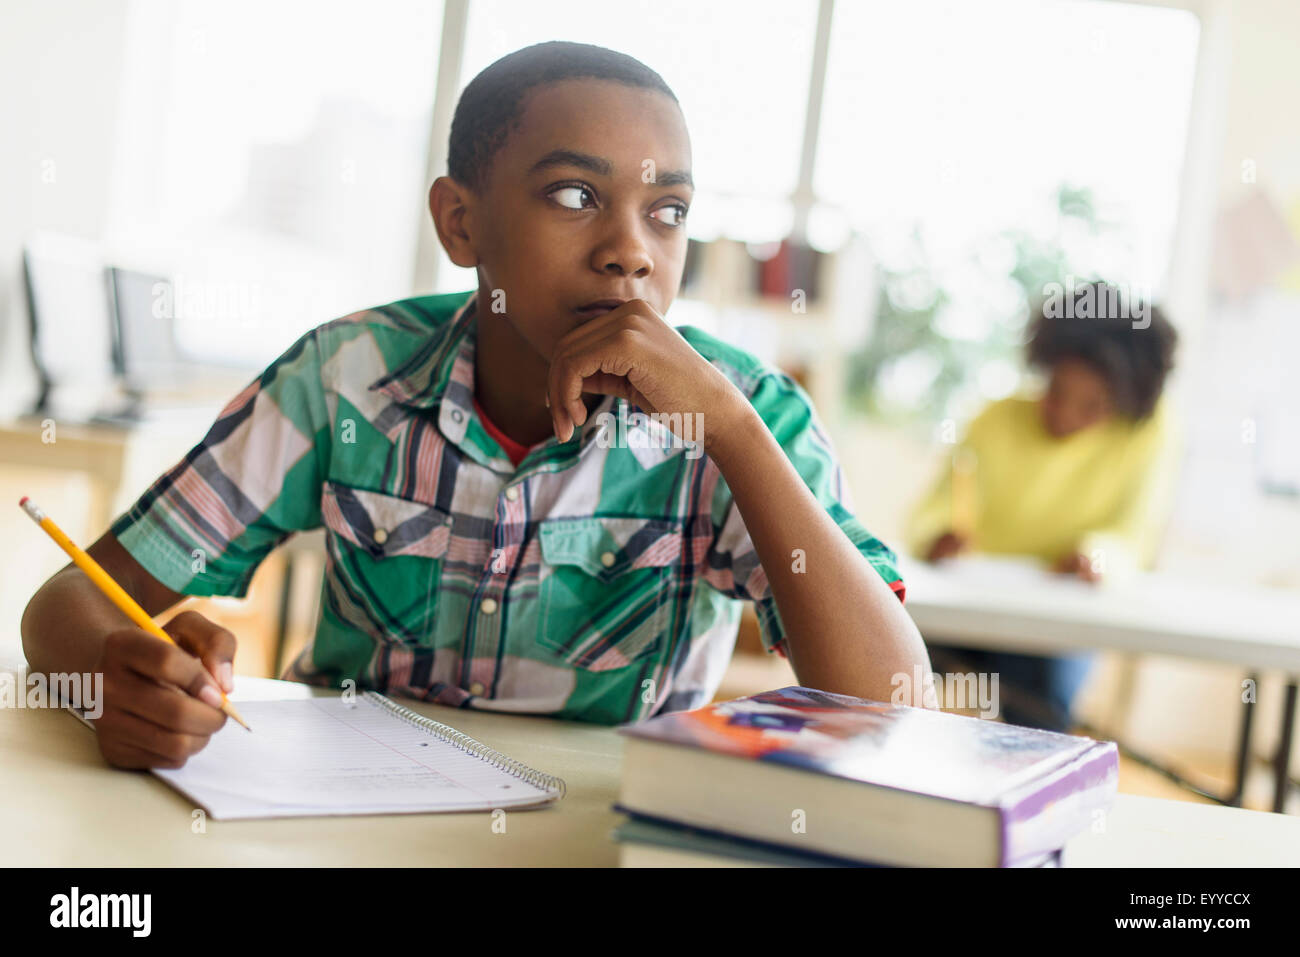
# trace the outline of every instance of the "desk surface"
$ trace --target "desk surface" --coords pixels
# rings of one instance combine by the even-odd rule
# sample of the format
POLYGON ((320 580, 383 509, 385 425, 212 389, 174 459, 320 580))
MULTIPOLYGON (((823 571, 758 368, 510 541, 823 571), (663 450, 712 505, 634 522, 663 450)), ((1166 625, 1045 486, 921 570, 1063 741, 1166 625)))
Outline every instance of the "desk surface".
MULTIPOLYGON (((7 770, 0 796, 0 860, 12 865, 157 866, 297 865, 302 866, 617 866, 619 849, 608 836, 621 817, 610 808, 616 799, 623 741, 607 727, 466 710, 403 700, 403 704, 463 731, 491 747, 566 780, 567 796, 550 808, 507 812, 505 834, 494 833, 488 812, 242 821, 206 821, 206 833, 191 832, 193 803, 148 772, 127 772, 110 768, 99 753, 92 731, 65 710, 0 710, 0 758, 7 770)), ((288 682, 238 677, 233 701, 335 693, 288 682)))
POLYGON ((1097 586, 1054 574, 1026 560, 974 555, 933 566, 913 560, 902 560, 900 570, 907 585, 906 606, 924 637, 930 640, 1032 653, 1107 649, 1124 652, 1162 654, 1225 662, 1253 669, 1278 669, 1300 675, 1300 592, 1259 587, 1223 586, 1182 580, 1161 574, 1144 574, 1129 582, 1097 586))
MULTIPOLYGON (((548 809, 508 812, 505 834, 495 833, 487 812, 220 822, 207 820, 205 833, 192 832, 192 803, 150 774, 109 769, 98 752, 92 732, 63 709, 0 709, 0 759, 6 769, 4 789, 0 789, 0 861, 10 865, 99 866, 616 866, 619 846, 608 836, 621 817, 610 808, 616 799, 622 758, 622 737, 611 728, 542 718, 486 713, 404 701, 407 706, 450 725, 527 764, 566 779, 567 795, 548 809)), ((1120 795, 1099 832, 1082 834, 1066 847, 1067 866, 1294 866, 1300 862, 1300 818, 1239 809, 1120 795)), ((332 693, 285 682, 238 677, 235 701, 332 693)))

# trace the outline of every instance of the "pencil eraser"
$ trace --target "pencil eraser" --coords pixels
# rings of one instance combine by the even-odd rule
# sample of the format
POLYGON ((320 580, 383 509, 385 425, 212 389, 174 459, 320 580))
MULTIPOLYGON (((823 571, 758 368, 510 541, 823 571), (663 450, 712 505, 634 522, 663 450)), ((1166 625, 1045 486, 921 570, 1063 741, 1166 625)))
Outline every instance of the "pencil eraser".
POLYGON ((20 507, 25 507, 29 497, 25 496, 20 500, 20 507))

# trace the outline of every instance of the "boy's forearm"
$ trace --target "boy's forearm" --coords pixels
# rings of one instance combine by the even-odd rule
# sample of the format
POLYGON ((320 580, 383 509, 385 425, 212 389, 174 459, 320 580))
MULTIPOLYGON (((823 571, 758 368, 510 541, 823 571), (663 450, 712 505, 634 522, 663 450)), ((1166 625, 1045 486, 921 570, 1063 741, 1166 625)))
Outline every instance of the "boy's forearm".
POLYGON ((20 627, 25 657, 32 673, 91 673, 99 659, 104 637, 132 623, 76 566, 68 566, 47 581, 30 600, 23 614, 20 627))
POLYGON ((923 688, 913 688, 918 666, 923 683, 931 678, 929 659, 919 632, 891 589, 813 495, 753 407, 747 404, 723 420, 722 428, 711 435, 707 449, 726 480, 770 584, 787 636, 787 652, 799 681, 806 686, 888 702, 899 687, 894 676, 904 675, 905 703, 923 705, 923 688), (802 562, 796 562, 796 549, 802 551, 802 562))

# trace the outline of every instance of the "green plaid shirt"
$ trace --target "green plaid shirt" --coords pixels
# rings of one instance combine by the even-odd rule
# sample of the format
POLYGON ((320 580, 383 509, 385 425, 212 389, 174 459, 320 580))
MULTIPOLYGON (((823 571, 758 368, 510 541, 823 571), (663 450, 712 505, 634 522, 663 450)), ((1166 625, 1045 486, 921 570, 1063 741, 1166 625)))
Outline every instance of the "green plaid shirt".
MULTIPOLYGON (((722 475, 711 459, 623 400, 608 396, 569 441, 540 443, 515 467, 474 410, 475 294, 409 298, 326 323, 303 336, 225 407, 205 437, 111 526, 123 546, 161 582, 180 594, 244 596, 256 567, 275 546, 297 531, 326 528, 326 565, 314 643, 287 668, 284 677, 333 687, 350 678, 360 687, 458 706, 618 724, 710 702, 733 652, 742 599, 754 601, 767 650, 783 652, 785 633, 766 577, 722 475)), ((683 338, 742 389, 818 499, 901 599, 903 591, 892 553, 854 518, 840 466, 805 392, 791 378, 696 328, 681 327, 683 338)))

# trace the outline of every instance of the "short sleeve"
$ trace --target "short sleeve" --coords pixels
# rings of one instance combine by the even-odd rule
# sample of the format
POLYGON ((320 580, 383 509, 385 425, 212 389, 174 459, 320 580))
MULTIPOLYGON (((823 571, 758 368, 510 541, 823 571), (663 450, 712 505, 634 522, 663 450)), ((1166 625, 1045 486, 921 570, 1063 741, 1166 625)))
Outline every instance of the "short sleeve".
POLYGON ((295 532, 319 527, 321 489, 329 458, 330 429, 328 411, 323 392, 317 329, 303 336, 225 406, 202 440, 113 523, 110 529, 126 550, 160 582, 182 595, 244 597, 256 568, 272 549, 295 532))
MULTIPOLYGON (((780 372, 769 372, 761 378, 748 398, 817 500, 885 582, 903 600, 905 591, 894 552, 868 531, 854 515, 852 502, 838 458, 806 392, 791 378, 780 372)), ((725 480, 719 479, 713 497, 714 535, 707 553, 705 580, 728 597, 753 601, 765 649, 785 654, 785 630, 765 572, 725 480)))

